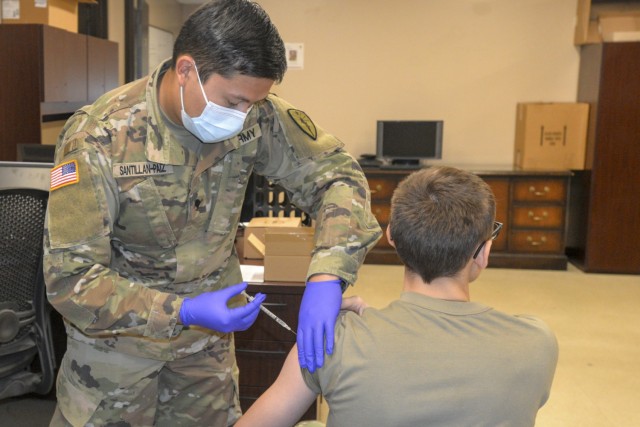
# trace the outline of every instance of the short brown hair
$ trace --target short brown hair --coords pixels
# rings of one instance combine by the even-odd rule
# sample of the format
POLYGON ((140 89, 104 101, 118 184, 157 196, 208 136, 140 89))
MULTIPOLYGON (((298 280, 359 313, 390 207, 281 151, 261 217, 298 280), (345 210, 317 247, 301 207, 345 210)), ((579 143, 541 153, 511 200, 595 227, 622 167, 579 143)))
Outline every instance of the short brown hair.
POLYGON ((495 214, 495 199, 489 186, 475 174, 452 167, 430 167, 413 173, 403 180, 393 194, 391 207, 390 232, 399 256, 407 268, 420 275, 427 284, 438 277, 454 277, 467 263, 480 244, 491 236, 495 214))

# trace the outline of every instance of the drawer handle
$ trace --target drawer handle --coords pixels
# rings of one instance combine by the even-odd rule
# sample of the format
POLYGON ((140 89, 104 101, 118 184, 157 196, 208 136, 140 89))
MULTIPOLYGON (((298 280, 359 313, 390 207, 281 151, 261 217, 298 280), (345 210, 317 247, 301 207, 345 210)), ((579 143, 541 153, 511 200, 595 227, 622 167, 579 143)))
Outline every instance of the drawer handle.
POLYGON ((544 186, 543 189, 543 191, 537 191, 534 185, 529 187, 529 192, 536 196, 545 196, 550 192, 550 188, 548 186, 544 186))
POLYGON ((534 221, 542 221, 548 217, 548 213, 547 211, 543 211, 542 215, 537 217, 533 211, 528 211, 528 216, 534 221))
POLYGON ((246 349, 236 348, 236 352, 239 353, 263 354, 279 355, 283 355, 288 353, 286 351, 276 350, 272 351, 264 350, 256 350, 246 349))
POLYGON ((382 187, 383 188, 381 184, 377 184, 375 187, 375 189, 370 189, 370 193, 373 194, 378 193, 376 192, 382 191, 382 187))
POLYGON ((540 239, 540 241, 534 241, 532 237, 528 235, 527 240, 531 246, 539 246, 545 244, 547 240, 545 236, 541 236, 540 239))

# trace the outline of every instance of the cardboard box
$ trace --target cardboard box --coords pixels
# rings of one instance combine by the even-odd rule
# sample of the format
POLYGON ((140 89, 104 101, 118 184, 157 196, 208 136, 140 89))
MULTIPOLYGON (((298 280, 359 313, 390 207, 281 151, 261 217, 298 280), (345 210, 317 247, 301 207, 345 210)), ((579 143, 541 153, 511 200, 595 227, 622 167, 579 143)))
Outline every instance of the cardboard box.
POLYGON ((309 265, 311 261, 311 253, 314 247, 314 237, 315 229, 310 227, 281 227, 267 229, 265 234, 266 248, 264 262, 264 280, 271 281, 305 282, 308 272, 309 265))
POLYGON ((301 227, 301 218, 268 217, 252 218, 244 232, 243 254, 245 259, 264 259, 265 251, 265 233, 268 228, 291 227, 301 227))
POLYGON ((33 23, 38 24, 45 24, 66 30, 72 32, 78 32, 78 3, 82 2, 89 3, 95 3, 95 0, 48 0, 45 2, 40 2, 33 0, 28 0, 10 1, 0 0, 2 4, 2 24, 10 24, 14 23, 21 24, 33 23), (45 7, 40 7, 41 3, 45 7))
POLYGON ((310 256, 290 256, 266 255, 264 261, 264 280, 268 281, 301 282, 305 283, 311 258, 310 256))
POLYGON ((514 165, 519 168, 526 169, 574 169, 579 170, 585 168, 586 142, 588 122, 589 104, 585 103, 519 103, 517 107, 516 128, 514 155, 514 165))
POLYGON ((314 247, 314 239, 315 229, 311 227, 277 227, 275 228, 268 228, 265 233, 265 243, 266 247, 265 256, 274 255, 286 256, 309 255, 314 247))
POLYGON ((637 22, 634 17, 640 13, 640 1, 626 1, 596 2, 592 0, 578 0, 577 5, 577 12, 574 36, 574 45, 602 43, 604 41, 628 41, 637 40, 637 33, 640 29, 636 26, 637 22), (630 19, 617 19, 619 18, 632 18, 630 19))
POLYGON ((640 41, 640 13, 632 14, 616 16, 617 15, 608 16, 604 15, 599 18, 599 28, 602 39, 605 42, 617 42, 640 41))

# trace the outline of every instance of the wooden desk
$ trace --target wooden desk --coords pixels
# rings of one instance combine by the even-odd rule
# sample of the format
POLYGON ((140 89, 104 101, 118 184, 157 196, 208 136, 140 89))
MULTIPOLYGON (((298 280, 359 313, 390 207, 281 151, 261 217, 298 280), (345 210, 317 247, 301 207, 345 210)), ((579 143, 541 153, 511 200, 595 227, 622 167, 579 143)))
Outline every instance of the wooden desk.
MULTIPOLYGON (((492 189, 496 199, 496 219, 504 224, 501 234, 492 244, 489 267, 566 270, 567 266, 567 257, 565 253, 570 171, 545 171, 523 170, 501 167, 471 168, 459 167, 474 172, 487 182, 492 189)), ((372 210, 383 229, 388 225, 390 213, 390 203, 393 192, 397 186, 412 170, 365 168, 364 171, 371 190, 372 210)), ((382 264, 400 264, 400 260, 384 236, 366 257, 365 263, 382 264)))

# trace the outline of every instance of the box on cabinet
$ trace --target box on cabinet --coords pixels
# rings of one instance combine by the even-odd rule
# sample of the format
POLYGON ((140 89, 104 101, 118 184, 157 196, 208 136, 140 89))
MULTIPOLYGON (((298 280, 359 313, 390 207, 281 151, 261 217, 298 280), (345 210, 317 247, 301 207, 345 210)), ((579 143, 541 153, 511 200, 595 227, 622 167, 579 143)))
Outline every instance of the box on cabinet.
POLYGON ((640 0, 610 1, 578 0, 576 21, 574 37, 574 44, 578 45, 611 42, 635 41, 640 40, 640 0))
POLYGON ((517 107, 514 158, 514 163, 516 167, 524 169, 584 169, 585 165, 587 126, 588 127, 589 104, 585 103, 518 103, 517 107))
POLYGON ((632 14, 622 15, 601 16, 599 20, 599 26, 601 37, 604 42, 619 42, 640 41, 640 13, 636 13, 632 14))
POLYGON ((0 22, 4 24, 18 23, 19 24, 45 24, 66 30, 72 32, 78 32, 78 3, 96 3, 96 0, 49 0, 45 1, 27 0, 16 0, 10 1, 4 0, 0 0, 2 4, 2 18, 0 22))
POLYGON ((289 228, 294 227, 296 228, 301 226, 301 219, 296 217, 292 218, 288 217, 260 217, 251 219, 244 232, 243 255, 245 259, 263 259, 265 254, 265 244, 266 246, 265 236, 266 230, 270 228, 278 228, 285 227, 289 228))
POLYGON ((267 229, 265 234, 266 248, 264 260, 264 280, 271 281, 302 282, 306 281, 309 266, 311 259, 311 255, 314 245, 314 233, 315 229, 311 227, 283 227, 279 228, 271 228, 267 229))

